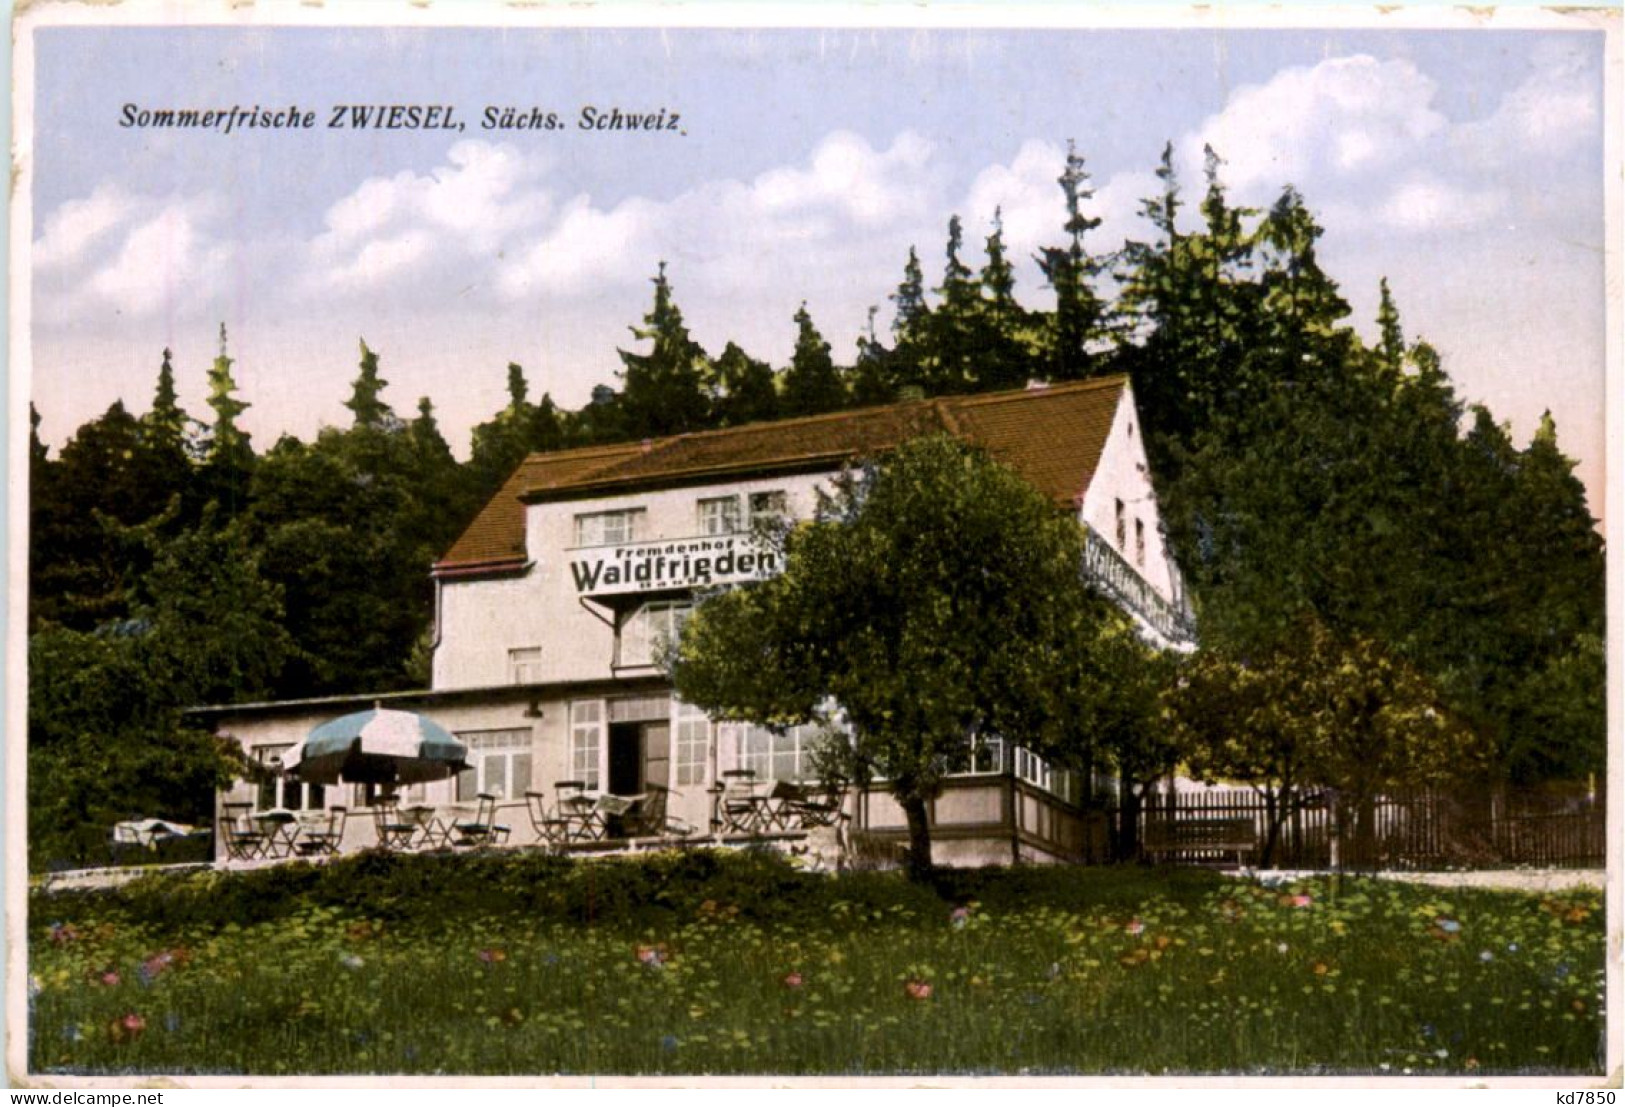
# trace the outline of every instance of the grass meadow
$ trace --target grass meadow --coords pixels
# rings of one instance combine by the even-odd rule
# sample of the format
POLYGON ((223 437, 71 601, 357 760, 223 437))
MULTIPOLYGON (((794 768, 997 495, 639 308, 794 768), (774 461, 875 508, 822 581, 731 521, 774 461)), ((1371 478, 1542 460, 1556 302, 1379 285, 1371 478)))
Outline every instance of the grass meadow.
POLYGON ((29 921, 30 1069, 37 1073, 466 1074, 1329 1074, 1595 1074, 1602 1068, 1604 930, 1601 893, 1525 894, 1425 888, 1388 881, 1324 878, 1272 885, 1199 871, 1052 868, 945 874, 933 889, 888 873, 810 875, 775 857, 698 853, 579 863, 537 856, 401 857, 372 855, 251 873, 148 877, 113 892, 33 894, 29 921))

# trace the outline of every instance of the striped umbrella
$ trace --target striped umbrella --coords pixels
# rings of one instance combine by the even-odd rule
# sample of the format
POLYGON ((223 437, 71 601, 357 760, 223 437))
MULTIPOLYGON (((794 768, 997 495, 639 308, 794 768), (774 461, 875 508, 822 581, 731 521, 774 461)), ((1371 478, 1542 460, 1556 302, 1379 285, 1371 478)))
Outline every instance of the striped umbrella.
POLYGON ((305 782, 329 784, 342 780, 360 783, 405 784, 444 779, 467 768, 467 747, 435 721, 415 713, 378 707, 350 714, 316 726, 304 742, 283 757, 283 771, 305 782))

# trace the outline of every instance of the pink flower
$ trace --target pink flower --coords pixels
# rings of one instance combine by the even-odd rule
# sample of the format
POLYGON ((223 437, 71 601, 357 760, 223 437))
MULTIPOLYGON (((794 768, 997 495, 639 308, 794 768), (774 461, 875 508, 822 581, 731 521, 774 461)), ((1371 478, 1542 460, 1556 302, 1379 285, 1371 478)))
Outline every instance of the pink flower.
POLYGON ((951 925, 957 929, 962 928, 967 924, 970 914, 970 908, 964 905, 960 905, 952 910, 949 917, 951 925))
POLYGON ((782 985, 786 988, 797 989, 803 986, 804 982, 803 975, 798 971, 793 971, 786 974, 782 979, 782 985))
POLYGON ((636 947, 636 957, 639 962, 651 968, 660 968, 668 960, 669 954, 664 944, 651 945, 641 944, 636 947))
POLYGON ((1298 908, 1302 908, 1309 907, 1312 903, 1312 897, 1307 894, 1298 894, 1291 897, 1291 906, 1298 908))
POLYGON ((914 979, 908 981, 905 985, 905 993, 911 999, 918 1001, 930 1000, 933 990, 932 985, 924 981, 914 979))
POLYGON ((116 1043, 121 1043, 135 1039, 144 1031, 146 1026, 144 1018, 132 1012, 112 1021, 109 1025, 108 1030, 110 1038, 116 1043))
POLYGON ((1143 922, 1137 918, 1133 918, 1125 927, 1125 930, 1128 934, 1136 936, 1144 932, 1145 926, 1143 922))
POLYGON ((51 923, 48 932, 48 939, 54 944, 66 944, 77 939, 79 933, 71 924, 51 923))
POLYGON ((120 976, 116 970, 109 969, 100 974, 99 980, 103 985, 111 987, 116 986, 120 983, 120 976))

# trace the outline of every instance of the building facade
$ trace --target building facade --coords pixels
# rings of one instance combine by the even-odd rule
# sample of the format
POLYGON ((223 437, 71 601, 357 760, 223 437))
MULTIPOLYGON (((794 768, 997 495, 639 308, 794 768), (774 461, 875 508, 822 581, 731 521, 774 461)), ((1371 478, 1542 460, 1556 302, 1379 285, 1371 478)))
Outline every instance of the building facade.
MULTIPOLYGON (((656 785, 671 789, 669 814, 705 837, 723 774, 750 769, 759 783, 811 778, 811 728, 785 730, 714 721, 674 697, 658 663, 660 645, 676 634, 700 591, 768 577, 779 570, 774 551, 752 535, 759 522, 810 520, 820 491, 851 464, 924 434, 947 433, 973 444, 1022 474, 1086 529, 1086 572, 1136 619, 1149 641, 1177 649, 1192 641, 1179 573, 1165 545, 1130 387, 1122 377, 1003 393, 936 399, 627 444, 531 455, 436 565, 432 688, 419 692, 205 709, 217 732, 233 737, 268 771, 222 800, 300 810, 343 803, 355 816, 375 799, 366 787, 301 784, 275 775, 280 756, 321 721, 378 703, 427 713, 469 745, 470 770, 449 781, 415 786, 404 798, 433 805, 466 802, 485 792, 508 804, 515 840, 528 840, 525 793, 549 797, 559 782, 577 782, 591 791, 632 796, 656 785)), ((935 805, 935 833, 942 859, 964 863, 1083 858, 1098 851, 1078 804, 1078 782, 1012 743, 985 750, 935 805)), ((902 837, 902 813, 882 791, 847 800, 852 826, 876 838, 902 837)), ((346 844, 365 844, 369 824, 353 818, 346 844)))

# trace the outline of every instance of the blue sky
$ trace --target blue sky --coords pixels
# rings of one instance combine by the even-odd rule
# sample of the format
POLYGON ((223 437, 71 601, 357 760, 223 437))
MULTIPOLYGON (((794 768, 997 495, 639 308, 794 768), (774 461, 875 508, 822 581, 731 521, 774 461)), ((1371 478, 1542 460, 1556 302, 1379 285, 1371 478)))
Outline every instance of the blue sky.
MULTIPOLYGON (((503 406, 506 362, 522 362, 534 388, 574 407, 615 372, 662 258, 695 336, 715 354, 729 338, 777 364, 788 356, 800 301, 845 358, 872 303, 886 310, 910 244, 937 277, 948 216, 959 212, 976 249, 997 206, 1017 257, 1059 239, 1059 173, 1067 139, 1075 139, 1096 184, 1097 252, 1148 233, 1135 217, 1165 140, 1174 142, 1188 197, 1199 193, 1202 142, 1216 145, 1235 198, 1262 206, 1295 184, 1327 228, 1321 255, 1369 334, 1379 277, 1389 277, 1409 334, 1434 342, 1466 399, 1486 401, 1522 441, 1549 407, 1601 510, 1604 358, 1603 35, 1585 31, 550 30, 57 27, 37 34, 33 207, 33 394, 52 442, 120 397, 137 412, 148 406, 161 349, 173 347, 185 404, 203 415, 203 374, 225 321, 257 444, 342 422, 360 335, 379 352, 397 411, 432 396, 454 449, 466 453, 467 428, 503 406), (119 128, 121 107, 302 106, 395 102, 455 105, 462 133, 245 132, 229 136, 119 128), (597 134, 573 127, 582 105, 681 112, 683 134, 597 134), (567 126, 551 134, 479 130, 485 105, 542 106, 567 126)), ((1018 272, 1018 294, 1036 306, 1049 299, 1030 261, 1018 272)))

